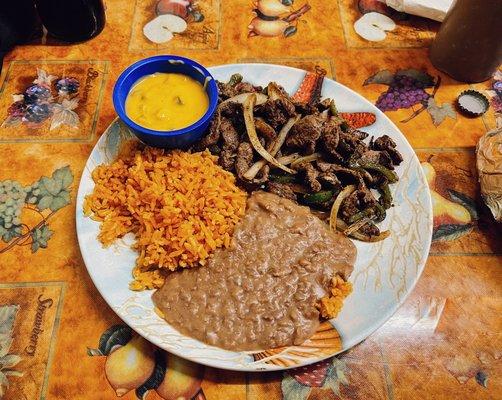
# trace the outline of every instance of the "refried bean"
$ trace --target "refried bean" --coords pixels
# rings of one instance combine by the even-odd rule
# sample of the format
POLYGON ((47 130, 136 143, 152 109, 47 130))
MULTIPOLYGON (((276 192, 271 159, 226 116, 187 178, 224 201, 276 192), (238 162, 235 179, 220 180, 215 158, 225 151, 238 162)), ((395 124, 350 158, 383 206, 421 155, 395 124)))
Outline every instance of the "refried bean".
POLYGON ((231 245, 228 249, 218 249, 205 266, 172 273, 167 277, 163 286, 153 294, 153 301, 168 323, 182 333, 212 345, 233 351, 260 350, 291 345, 299 345, 313 335, 320 323, 318 310, 316 306, 320 298, 328 293, 332 277, 337 273, 346 280, 352 271, 357 252, 351 241, 341 234, 329 231, 328 226, 311 213, 307 208, 270 193, 254 192, 248 200, 246 214, 235 229, 231 245))

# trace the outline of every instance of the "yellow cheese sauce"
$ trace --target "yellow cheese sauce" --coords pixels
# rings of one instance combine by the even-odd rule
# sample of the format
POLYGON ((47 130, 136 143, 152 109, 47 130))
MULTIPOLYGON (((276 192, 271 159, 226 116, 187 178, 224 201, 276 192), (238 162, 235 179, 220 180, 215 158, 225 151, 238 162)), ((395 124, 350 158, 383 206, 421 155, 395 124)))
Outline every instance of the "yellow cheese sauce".
POLYGON ((125 107, 127 116, 136 123, 146 128, 162 131, 169 131, 184 128, 194 123, 204 115, 209 105, 209 99, 205 89, 198 81, 186 75, 174 73, 156 73, 142 78, 131 89, 126 100, 125 107))

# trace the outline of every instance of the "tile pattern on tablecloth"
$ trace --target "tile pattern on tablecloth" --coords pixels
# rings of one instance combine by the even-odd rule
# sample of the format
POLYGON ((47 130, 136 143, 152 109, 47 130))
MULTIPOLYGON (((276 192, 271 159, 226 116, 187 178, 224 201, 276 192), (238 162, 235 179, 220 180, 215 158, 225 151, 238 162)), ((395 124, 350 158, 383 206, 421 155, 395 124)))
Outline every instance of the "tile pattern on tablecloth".
POLYGON ((9 393, 16 393, 19 398, 33 399, 44 398, 46 393, 54 356, 54 350, 58 336, 58 331, 66 286, 65 282, 25 282, 21 283, 0 283, 0 348, 2 348, 2 369, 7 368, 29 379, 9 379, 9 393))
MULTIPOLYGON (((32 60, 28 61, 12 61, 7 70, 0 92, 0 106, 1 114, 0 118, 3 123, 0 127, 0 142, 75 142, 90 141, 96 129, 98 115, 104 93, 105 84, 108 71, 108 63, 104 61, 82 60, 47 60, 41 61, 32 60), (55 83, 61 78, 75 78, 79 85, 78 91, 74 96, 78 102, 74 111, 78 119, 77 125, 62 124, 58 126, 53 126, 55 112, 46 112, 46 118, 40 121, 24 120, 24 118, 16 124, 8 125, 9 108, 14 104, 13 96, 18 96, 33 84, 39 70, 45 71, 46 75, 52 75, 51 96, 50 105, 62 104, 63 99, 59 96, 55 83)), ((27 108, 33 105, 20 100, 27 108)))
POLYGON ((129 45, 129 51, 134 52, 148 50, 154 50, 158 51, 165 50, 176 51, 181 49, 206 50, 214 50, 219 48, 220 40, 221 20, 221 9, 220 0, 211 0, 197 2, 195 6, 197 10, 203 17, 202 21, 197 21, 192 18, 188 20, 187 30, 180 34, 175 34, 172 40, 166 43, 159 44, 151 41, 145 35, 143 31, 145 25, 154 19, 158 16, 156 9, 157 0, 136 0, 134 8, 134 15, 131 28, 131 33, 129 45))
POLYGON ((417 153, 428 178, 429 187, 433 191, 434 225, 433 243, 431 249, 431 254, 451 255, 456 254, 472 255, 502 253, 502 238, 497 227, 493 224, 491 213, 483 203, 477 183, 477 173, 475 163, 475 154, 473 149, 438 149, 428 151, 418 150, 417 153))
POLYGON ((417 48, 428 47, 439 27, 439 23, 424 18, 396 12, 391 8, 374 1, 366 1, 340 0, 338 1, 347 47, 362 48, 417 48), (384 40, 375 42, 366 40, 360 37, 354 29, 354 24, 362 15, 361 11, 370 12, 375 8, 365 8, 365 3, 379 8, 395 22, 397 28, 392 31, 388 32, 384 40))

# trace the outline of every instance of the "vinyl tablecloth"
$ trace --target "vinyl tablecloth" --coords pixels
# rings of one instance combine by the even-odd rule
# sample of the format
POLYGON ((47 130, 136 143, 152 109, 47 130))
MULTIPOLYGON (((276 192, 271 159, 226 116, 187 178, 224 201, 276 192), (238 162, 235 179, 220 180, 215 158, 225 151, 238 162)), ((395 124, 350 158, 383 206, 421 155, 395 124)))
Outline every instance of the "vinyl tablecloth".
POLYGON ((75 199, 81 172, 95 142, 115 117, 111 95, 118 74, 133 61, 156 54, 177 54, 192 58, 208 66, 230 63, 257 62, 281 64, 309 70, 324 69, 328 76, 351 88, 378 105, 395 122, 417 152, 434 195, 434 238, 427 265, 414 291, 394 316, 363 342, 342 355, 312 366, 284 372, 240 373, 204 367, 167 355, 167 372, 160 387, 145 394, 147 399, 349 399, 498 399, 502 398, 501 338, 502 234, 481 200, 475 165, 475 146, 479 137, 495 126, 502 102, 492 88, 499 75, 484 83, 472 85, 458 83, 432 66, 426 50, 438 28, 438 23, 391 11, 373 1, 327 0, 186 0, 192 7, 186 30, 157 45, 143 34, 144 25, 155 18, 156 0, 107 0, 107 26, 98 37, 78 45, 61 45, 46 37, 15 49, 4 58, 0 95, 0 212, 0 399, 94 399, 137 398, 141 386, 153 372, 153 348, 129 370, 123 357, 100 351, 99 342, 110 336, 109 328, 127 337, 132 335, 98 293, 88 275, 79 251, 75 226, 75 199), (491 109, 481 118, 467 118, 459 114, 453 104, 461 90, 478 89, 491 99, 491 109), (49 79, 51 75, 62 82, 51 90, 53 108, 28 104, 25 93, 35 79, 49 79), (360 37, 353 26, 364 12, 376 9, 396 22, 396 28, 387 32, 363 24, 360 37), (384 100, 397 89, 403 74, 423 83, 416 94, 426 95, 416 105, 409 94, 392 102, 384 100), (56 90, 68 91, 75 101, 65 103, 56 90), (281 12, 279 19, 268 21, 263 15, 274 15, 274 9, 281 12), (262 10, 262 19, 254 10, 262 10))

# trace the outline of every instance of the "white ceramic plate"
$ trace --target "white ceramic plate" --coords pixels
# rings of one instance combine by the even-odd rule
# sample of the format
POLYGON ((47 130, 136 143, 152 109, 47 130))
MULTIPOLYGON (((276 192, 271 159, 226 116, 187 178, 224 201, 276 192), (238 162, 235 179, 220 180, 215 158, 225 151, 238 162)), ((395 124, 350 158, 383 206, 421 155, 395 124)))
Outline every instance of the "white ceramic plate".
MULTIPOLYGON (((309 364, 339 353, 350 348, 366 338, 389 318, 404 301, 415 285, 423 269, 429 250, 432 232, 432 210, 429 190, 417 157, 405 137, 389 119, 370 102, 346 87, 329 79, 325 79, 321 96, 335 99, 339 110, 343 112, 369 111, 376 114, 376 123, 363 129, 371 135, 379 136, 386 134, 393 138, 405 160, 396 170, 400 178, 399 183, 392 185, 395 207, 390 209, 382 228, 391 230, 391 236, 380 243, 369 243, 355 242, 358 252, 356 264, 350 280, 354 286, 354 291, 346 300, 343 309, 337 318, 324 325, 325 331, 303 346, 255 354, 247 352, 232 352, 209 346, 179 333, 154 313, 150 291, 132 292, 128 288, 136 255, 123 240, 105 250, 97 239, 100 224, 83 215, 82 206, 85 195, 92 192, 94 184, 90 173, 98 164, 112 162, 120 142, 132 136, 117 119, 103 134, 91 153, 82 176, 78 193, 76 215, 77 231, 80 248, 88 271, 96 287, 110 306, 128 325, 157 346, 182 357, 213 367, 244 371, 275 370, 309 364)), ((305 71, 283 66, 259 64, 236 64, 208 68, 216 79, 226 81, 234 73, 241 73, 247 81, 264 86, 270 81, 278 82, 290 93, 295 92, 305 75, 305 71)))

